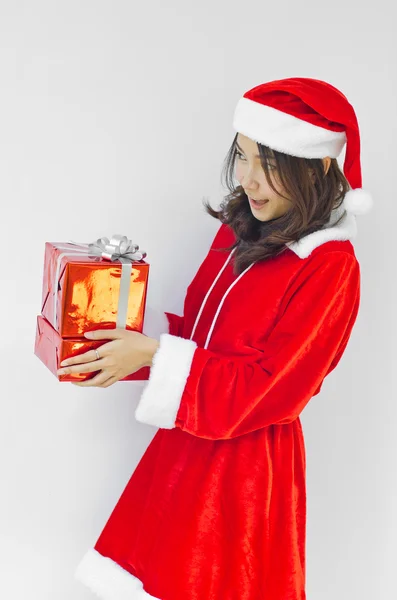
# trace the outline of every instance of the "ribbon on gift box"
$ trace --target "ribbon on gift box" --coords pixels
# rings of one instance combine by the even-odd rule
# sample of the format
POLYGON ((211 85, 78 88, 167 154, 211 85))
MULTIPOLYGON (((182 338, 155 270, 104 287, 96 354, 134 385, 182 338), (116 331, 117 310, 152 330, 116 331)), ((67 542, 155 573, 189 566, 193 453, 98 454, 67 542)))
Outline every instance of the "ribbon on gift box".
POLYGON ((125 236, 118 234, 114 234, 110 239, 106 237, 98 238, 95 242, 87 243, 79 243, 72 241, 67 242, 68 246, 61 244, 53 244, 58 250, 66 250, 58 255, 53 290, 54 299, 53 306, 53 326, 57 330, 57 312, 58 284, 62 258, 66 256, 78 256, 99 257, 113 262, 119 261, 122 267, 118 305, 116 327, 125 328, 127 319, 129 292, 131 280, 132 262, 142 260, 147 256, 147 252, 139 250, 139 245, 134 243, 125 236), (70 248, 70 244, 77 247, 74 249, 70 248))

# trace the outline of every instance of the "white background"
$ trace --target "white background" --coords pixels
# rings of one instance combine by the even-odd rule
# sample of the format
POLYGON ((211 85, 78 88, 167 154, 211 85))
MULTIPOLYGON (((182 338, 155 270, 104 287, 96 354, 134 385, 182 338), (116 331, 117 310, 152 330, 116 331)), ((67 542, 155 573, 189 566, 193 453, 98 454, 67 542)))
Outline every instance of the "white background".
POLYGON ((396 196, 392 183, 396 161, 396 48, 391 3, 325 2, 196 2, 48 1, 0 2, 0 189, 2 228, 1 285, 1 368, 2 378, 0 433, 0 597, 9 600, 89 600, 93 594, 72 577, 83 554, 94 544, 135 467, 157 429, 134 421, 140 385, 123 381, 106 389, 81 388, 57 381, 33 353, 36 317, 41 307, 42 271, 45 241, 90 241, 107 234, 124 233, 146 250, 151 267, 148 303, 157 308, 182 314, 184 294, 220 224, 204 212, 201 199, 208 195, 215 208, 227 191, 220 184, 221 165, 234 136, 232 118, 235 105, 246 90, 265 81, 294 76, 316 77, 341 88, 355 108, 361 126, 363 186, 373 192, 375 207, 371 214, 358 218, 358 236, 354 243, 362 272, 362 298, 359 316, 343 360, 302 414, 307 454, 307 600, 388 600, 394 597, 396 550, 396 390, 391 377, 396 365, 396 283, 396 196))

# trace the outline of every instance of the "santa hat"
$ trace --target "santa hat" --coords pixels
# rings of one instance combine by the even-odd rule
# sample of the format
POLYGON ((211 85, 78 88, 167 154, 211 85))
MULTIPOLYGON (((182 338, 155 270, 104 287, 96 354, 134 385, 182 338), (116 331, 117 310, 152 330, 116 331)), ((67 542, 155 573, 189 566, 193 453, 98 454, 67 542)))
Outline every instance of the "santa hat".
POLYGON ((346 142, 346 151, 343 169, 344 174, 352 189, 347 192, 344 199, 344 206, 347 211, 357 215, 367 213, 372 207, 372 198, 369 192, 362 189, 362 182, 360 156, 360 137, 358 123, 354 109, 345 96, 336 88, 328 83, 317 79, 296 77, 272 81, 258 85, 245 93, 239 100, 235 109, 233 120, 233 128, 244 135, 275 150, 298 157, 313 158, 338 157, 346 142))

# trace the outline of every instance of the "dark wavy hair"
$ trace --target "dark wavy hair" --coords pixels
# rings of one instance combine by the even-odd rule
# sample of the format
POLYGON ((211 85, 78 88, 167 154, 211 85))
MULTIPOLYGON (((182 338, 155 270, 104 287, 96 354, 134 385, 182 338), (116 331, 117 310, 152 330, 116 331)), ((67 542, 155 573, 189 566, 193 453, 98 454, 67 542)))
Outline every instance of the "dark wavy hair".
MULTIPOLYGON (((203 203, 206 211, 213 217, 230 226, 235 233, 236 241, 232 246, 215 250, 228 253, 235 247, 234 262, 234 274, 239 274, 253 262, 279 255, 287 249, 286 243, 296 241, 302 237, 321 228, 327 223, 334 208, 339 208, 350 186, 335 158, 331 158, 331 163, 327 173, 325 174, 322 158, 309 159, 290 155, 272 149, 265 145, 257 143, 262 167, 269 185, 278 195, 292 201, 291 207, 284 215, 269 221, 262 222, 253 216, 245 191, 241 185, 236 187, 234 183, 234 173, 237 150, 236 144, 238 132, 226 156, 221 178, 225 182, 230 193, 223 198, 218 211, 212 208, 205 197, 203 203), (268 158, 275 159, 278 178, 288 196, 284 196, 274 187, 267 163, 268 158), (314 182, 310 175, 309 168, 314 174, 314 182)), ((344 211, 339 220, 345 215, 344 211)))

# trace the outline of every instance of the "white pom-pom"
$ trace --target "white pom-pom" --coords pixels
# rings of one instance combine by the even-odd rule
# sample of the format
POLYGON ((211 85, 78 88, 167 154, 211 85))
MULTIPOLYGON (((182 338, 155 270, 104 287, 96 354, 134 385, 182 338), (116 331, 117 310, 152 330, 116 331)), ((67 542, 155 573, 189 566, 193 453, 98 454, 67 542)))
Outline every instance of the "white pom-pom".
POLYGON ((361 188, 357 188, 348 191, 344 198, 344 206, 347 211, 356 215, 360 215, 368 213, 372 209, 373 205, 373 200, 371 194, 367 191, 361 188))

